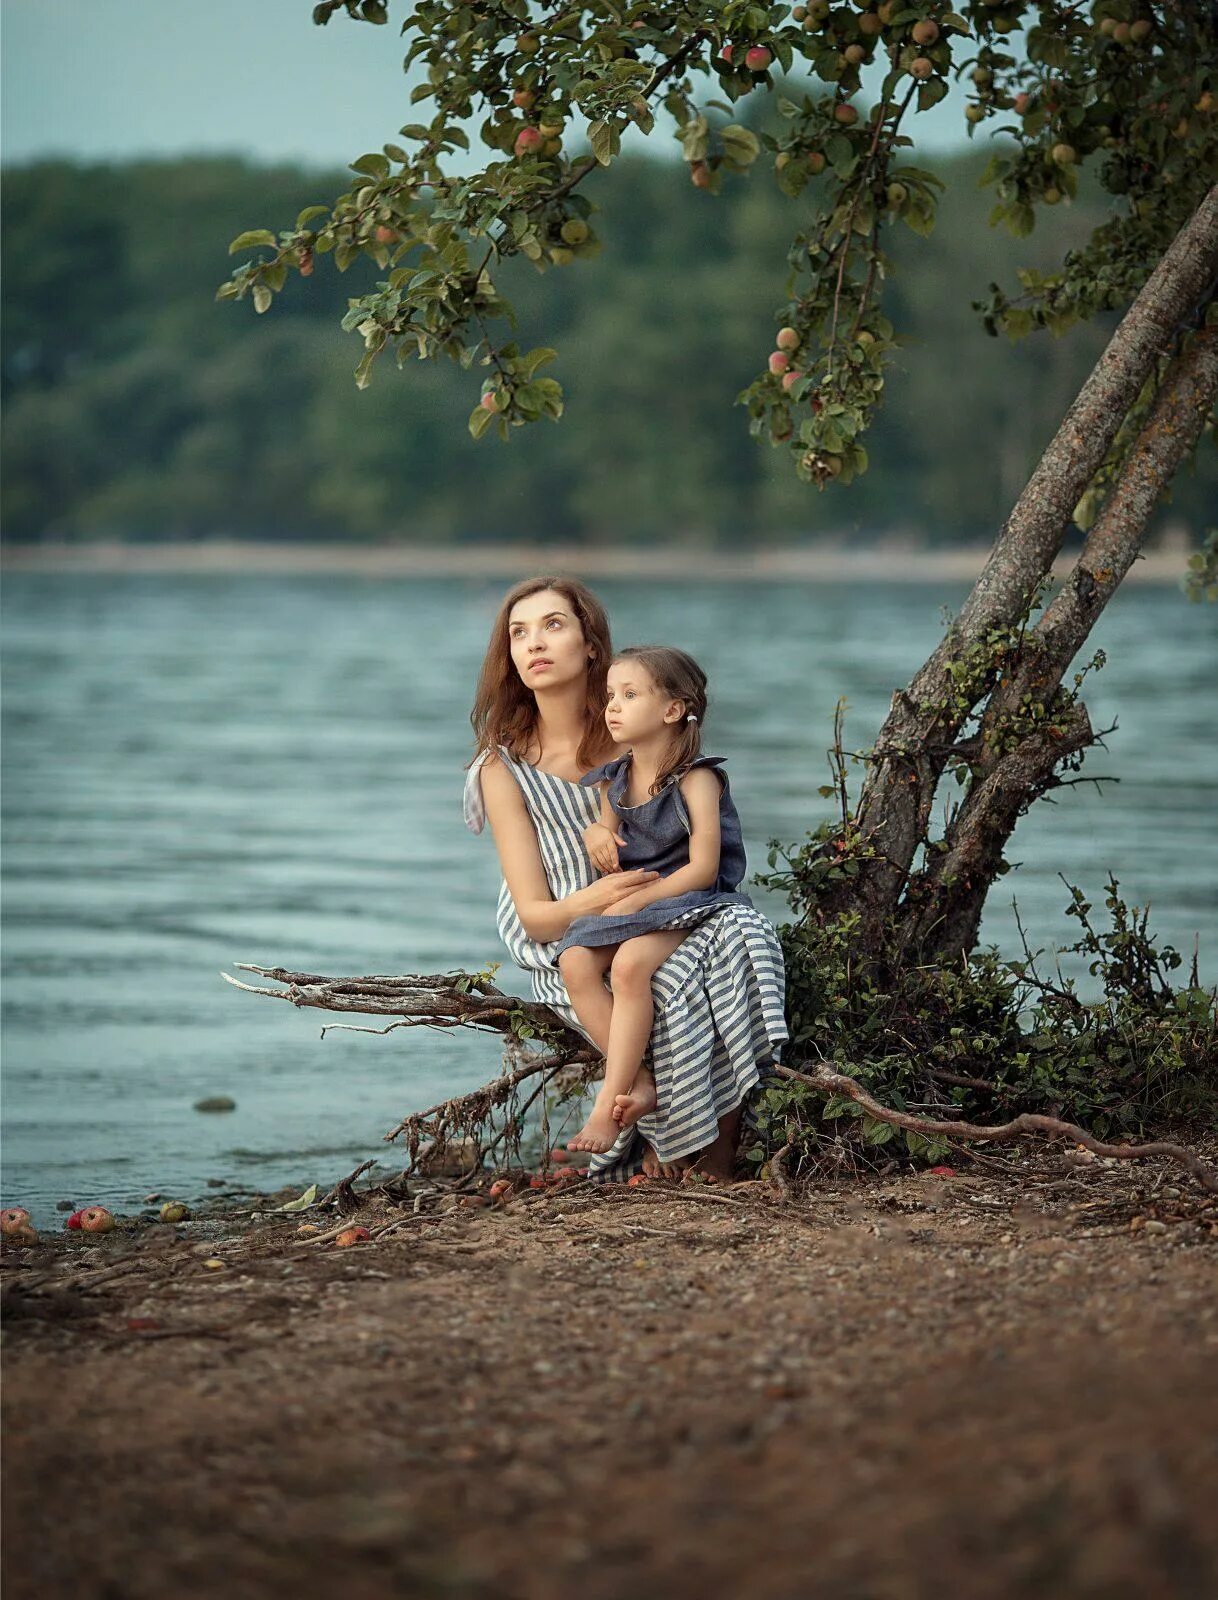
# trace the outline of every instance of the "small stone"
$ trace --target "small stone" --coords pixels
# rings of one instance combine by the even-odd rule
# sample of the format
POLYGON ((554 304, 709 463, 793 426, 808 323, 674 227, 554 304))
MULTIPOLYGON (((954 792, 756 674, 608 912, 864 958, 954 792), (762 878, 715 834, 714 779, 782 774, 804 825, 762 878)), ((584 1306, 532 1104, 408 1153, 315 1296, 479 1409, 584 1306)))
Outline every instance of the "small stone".
POLYGON ((218 1258, 209 1258, 202 1261, 202 1266, 207 1269, 211 1270, 222 1269, 225 1265, 224 1261, 218 1258))
POLYGON ((221 1188, 227 1186, 228 1180, 216 1178, 208 1178, 206 1181, 207 1186, 211 1188, 221 1188))
POLYGON ((1168 1230, 1167 1224, 1157 1219, 1150 1219, 1145 1222, 1143 1231, 1149 1234, 1160 1235, 1165 1234, 1168 1230))
POLYGON ((56 1211, 70 1213, 77 1209, 74 1202, 69 1200, 62 1200, 56 1204, 56 1211))
POLYGON ((193 1109, 197 1112, 228 1112, 236 1109, 236 1102, 228 1096, 218 1095, 203 1098, 193 1104, 193 1109))

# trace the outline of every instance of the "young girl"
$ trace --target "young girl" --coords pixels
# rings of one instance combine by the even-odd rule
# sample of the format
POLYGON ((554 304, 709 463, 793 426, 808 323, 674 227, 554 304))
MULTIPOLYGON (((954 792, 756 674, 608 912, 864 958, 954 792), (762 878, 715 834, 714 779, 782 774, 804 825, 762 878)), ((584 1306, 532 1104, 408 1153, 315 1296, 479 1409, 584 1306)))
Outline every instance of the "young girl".
POLYGON ((629 751, 584 775, 581 784, 601 787, 601 818, 583 833, 590 860, 602 874, 643 868, 660 872, 659 880, 617 901, 614 912, 575 918, 554 952, 576 1015, 591 1033, 609 1016, 605 1078, 584 1128, 568 1143, 571 1150, 608 1151, 623 1130, 656 1107, 655 1081, 641 1068, 653 1024, 652 977, 693 926, 726 904, 752 903, 736 889, 746 872, 741 827, 718 757, 702 756, 700 732, 707 706, 705 674, 683 650, 643 645, 616 654, 608 671, 606 721, 612 740, 629 751), (613 996, 604 987, 608 971, 613 996))

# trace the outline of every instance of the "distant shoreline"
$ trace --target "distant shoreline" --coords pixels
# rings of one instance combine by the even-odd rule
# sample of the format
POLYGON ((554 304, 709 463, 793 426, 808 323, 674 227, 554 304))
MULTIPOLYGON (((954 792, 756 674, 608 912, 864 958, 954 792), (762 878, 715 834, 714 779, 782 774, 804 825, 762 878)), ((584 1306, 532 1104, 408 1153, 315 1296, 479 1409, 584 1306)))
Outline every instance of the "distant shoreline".
MULTIPOLYGON (((739 554, 677 545, 617 548, 518 544, 463 544, 447 546, 243 541, 216 539, 195 542, 135 543, 100 541, 75 544, 11 544, 0 546, 0 565, 8 572, 55 573, 205 575, 343 575, 377 577, 456 577, 512 579, 540 572, 570 572, 586 578, 648 578, 677 581, 805 581, 970 582, 981 572, 989 546, 930 550, 894 543, 852 549, 838 546, 766 547, 739 554)), ((1127 582, 1179 585, 1186 572, 1187 550, 1174 544, 1171 548, 1153 550, 1132 566, 1127 582)), ((1063 578, 1073 566, 1074 554, 1057 561, 1053 576, 1063 578)))

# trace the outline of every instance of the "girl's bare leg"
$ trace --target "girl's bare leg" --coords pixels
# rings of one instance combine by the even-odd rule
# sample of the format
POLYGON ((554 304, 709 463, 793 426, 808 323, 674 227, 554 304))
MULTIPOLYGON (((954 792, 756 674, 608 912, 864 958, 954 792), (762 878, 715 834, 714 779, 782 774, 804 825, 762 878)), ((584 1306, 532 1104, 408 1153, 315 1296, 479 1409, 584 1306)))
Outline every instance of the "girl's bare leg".
POLYGON ((570 1148, 600 1152, 609 1149, 619 1136, 622 1126, 612 1115, 619 1096, 638 1095, 638 1116, 655 1107, 654 1083, 650 1084, 650 1102, 636 1081, 652 1028, 655 1013, 650 989, 652 975, 684 939, 684 931, 651 933, 627 940, 617 947, 609 967, 613 1001, 604 1080, 584 1128, 570 1142, 570 1148))
POLYGON ((604 977, 618 947, 612 945, 593 948, 571 946, 558 957, 558 964, 572 1006, 581 1024, 603 1055, 608 1049, 613 1003, 611 994, 605 986, 604 977))

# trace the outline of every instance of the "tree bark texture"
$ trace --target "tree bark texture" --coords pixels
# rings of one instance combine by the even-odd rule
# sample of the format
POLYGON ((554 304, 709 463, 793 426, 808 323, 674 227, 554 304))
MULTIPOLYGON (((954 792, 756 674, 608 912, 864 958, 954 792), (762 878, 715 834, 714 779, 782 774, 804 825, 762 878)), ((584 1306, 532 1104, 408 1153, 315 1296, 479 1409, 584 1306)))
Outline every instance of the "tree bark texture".
MULTIPOLYGON (((856 815, 857 832, 875 853, 860 860, 857 876, 836 882, 818 896, 818 912, 827 918, 848 910, 858 913, 860 949, 879 954, 910 878, 916 854, 926 840, 935 795, 947 764, 963 750, 956 742, 963 725, 996 686, 1002 669, 993 658, 991 636, 1019 625, 1060 550, 1075 507, 1102 464, 1130 408, 1200 306, 1212 297, 1218 273, 1218 191, 1215 185, 1173 242, 1121 322, 1010 514, 961 613, 907 688, 897 692, 872 752, 856 815)), ((1133 560, 1157 497, 1201 429, 1213 368, 1213 331, 1203 328, 1172 368, 1153 416, 1128 459, 1072 578, 1042 624, 1055 661, 1069 645, 1058 679, 1133 560)), ((931 937, 930 958, 970 947, 998 857, 991 843, 1052 780, 1051 750, 1040 740, 1019 752, 1005 776, 983 771, 979 783, 995 778, 959 830, 959 844, 971 864, 967 891, 976 912, 962 905, 947 923, 942 907, 908 928, 912 938, 931 937)), ((1076 718, 1058 743, 1058 760, 1091 741, 1076 718)))
POLYGON ((1197 440, 1218 396, 1218 328, 1203 327, 1170 366, 1151 413, 1121 469, 1072 572, 994 688, 986 708, 966 797, 946 829, 945 845, 909 883, 902 911, 901 944, 944 959, 956 959, 975 945, 986 895, 1019 816, 1042 794, 1059 784, 1054 772, 1060 762, 1094 742, 1089 720, 1081 703, 1044 718, 1022 738, 1029 704, 1049 707, 1079 649, 1138 554, 1151 511, 1197 440))

